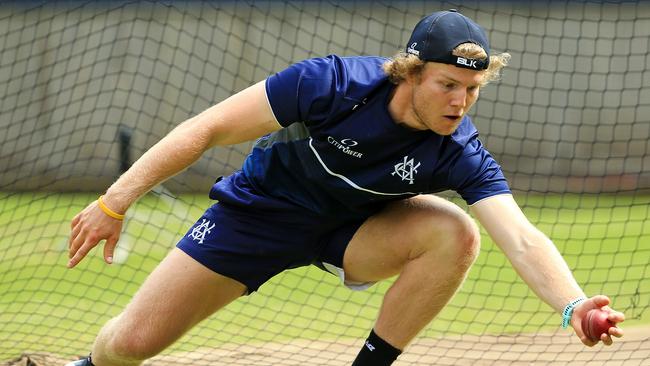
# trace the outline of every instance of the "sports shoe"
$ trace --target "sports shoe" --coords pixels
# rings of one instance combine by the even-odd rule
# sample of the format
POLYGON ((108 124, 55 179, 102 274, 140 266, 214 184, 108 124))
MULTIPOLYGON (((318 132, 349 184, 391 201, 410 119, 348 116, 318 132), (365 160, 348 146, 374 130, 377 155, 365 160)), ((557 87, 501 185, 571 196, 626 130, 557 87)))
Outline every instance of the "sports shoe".
POLYGON ((82 359, 68 363, 64 366, 94 366, 94 365, 91 360, 91 357, 89 356, 82 359))

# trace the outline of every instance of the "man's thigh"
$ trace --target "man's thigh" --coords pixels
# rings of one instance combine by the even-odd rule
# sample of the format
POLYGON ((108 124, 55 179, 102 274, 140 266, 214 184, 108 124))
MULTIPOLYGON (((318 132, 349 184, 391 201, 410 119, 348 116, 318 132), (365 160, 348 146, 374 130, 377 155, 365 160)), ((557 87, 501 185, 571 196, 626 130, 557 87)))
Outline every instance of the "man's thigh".
POLYGON ((442 198, 431 195, 421 195, 412 198, 391 203, 381 211, 366 220, 354 234, 345 251, 343 262, 346 280, 354 282, 374 282, 391 277, 398 274, 409 260, 416 258, 428 250, 442 250, 446 248, 435 248, 449 236, 450 231, 462 225, 471 226, 470 230, 474 230, 473 220, 460 208, 454 204, 442 198))
POLYGON ((155 353, 167 347, 197 323, 245 293, 246 287, 241 283, 213 272, 175 247, 149 276, 123 312, 116 321, 114 330, 120 334, 126 334, 147 344, 146 348, 155 353))

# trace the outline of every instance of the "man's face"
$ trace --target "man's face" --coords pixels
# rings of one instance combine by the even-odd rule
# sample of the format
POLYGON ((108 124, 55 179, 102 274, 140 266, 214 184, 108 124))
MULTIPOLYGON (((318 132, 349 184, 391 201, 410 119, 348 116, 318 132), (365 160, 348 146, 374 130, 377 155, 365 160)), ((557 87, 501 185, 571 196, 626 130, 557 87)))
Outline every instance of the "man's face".
POLYGON ((440 135, 450 135, 457 129, 463 117, 478 99, 480 85, 485 71, 477 71, 440 63, 427 62, 419 77, 413 77, 408 80, 412 89, 412 98, 411 105, 413 119, 407 124, 414 128, 422 130, 428 129, 440 135))

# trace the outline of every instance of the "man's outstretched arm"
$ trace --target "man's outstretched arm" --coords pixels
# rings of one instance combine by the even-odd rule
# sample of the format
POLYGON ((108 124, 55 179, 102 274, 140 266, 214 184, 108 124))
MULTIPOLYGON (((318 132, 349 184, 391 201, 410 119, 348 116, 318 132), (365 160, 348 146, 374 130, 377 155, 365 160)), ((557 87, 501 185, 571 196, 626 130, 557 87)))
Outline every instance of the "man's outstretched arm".
POLYGON ((281 128, 274 117, 266 97, 265 82, 262 81, 238 93, 180 124, 139 158, 107 191, 103 197, 104 212, 100 208, 96 200, 73 218, 71 225, 71 235, 69 241, 69 258, 68 267, 71 268, 78 264, 99 241, 106 240, 104 248, 104 257, 107 263, 111 263, 114 250, 119 237, 122 225, 121 221, 106 214, 106 210, 122 215, 136 200, 158 184, 180 172, 198 160, 206 150, 217 145, 230 145, 254 139, 281 128))
MULTIPOLYGON (((582 297, 586 297, 583 291, 576 281, 566 262, 550 239, 529 222, 510 193, 487 198, 478 202, 471 206, 470 210, 483 226, 494 241, 506 255, 519 275, 540 298, 561 314, 566 306, 572 301, 582 297)), ((585 345, 592 346, 599 342, 588 340, 581 326, 581 321, 589 310, 599 308, 610 312, 609 319, 616 323, 624 320, 624 315, 609 308, 609 299, 605 296, 599 295, 588 299, 577 305, 571 318, 571 324, 577 335, 585 345)), ((607 336, 602 337, 603 342, 608 345, 612 343, 612 336, 619 337, 623 335, 622 329, 614 327, 607 336)))

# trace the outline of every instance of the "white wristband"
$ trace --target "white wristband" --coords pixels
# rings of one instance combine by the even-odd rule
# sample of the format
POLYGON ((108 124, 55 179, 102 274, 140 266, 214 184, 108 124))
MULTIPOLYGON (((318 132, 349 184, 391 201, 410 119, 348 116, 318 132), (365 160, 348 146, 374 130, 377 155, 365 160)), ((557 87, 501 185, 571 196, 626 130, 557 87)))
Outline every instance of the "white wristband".
POLYGON ((565 307, 562 314, 563 319, 562 320, 562 328, 565 329, 567 328, 569 324, 575 307, 579 304, 586 300, 586 298, 584 297, 580 297, 568 303, 565 307))

